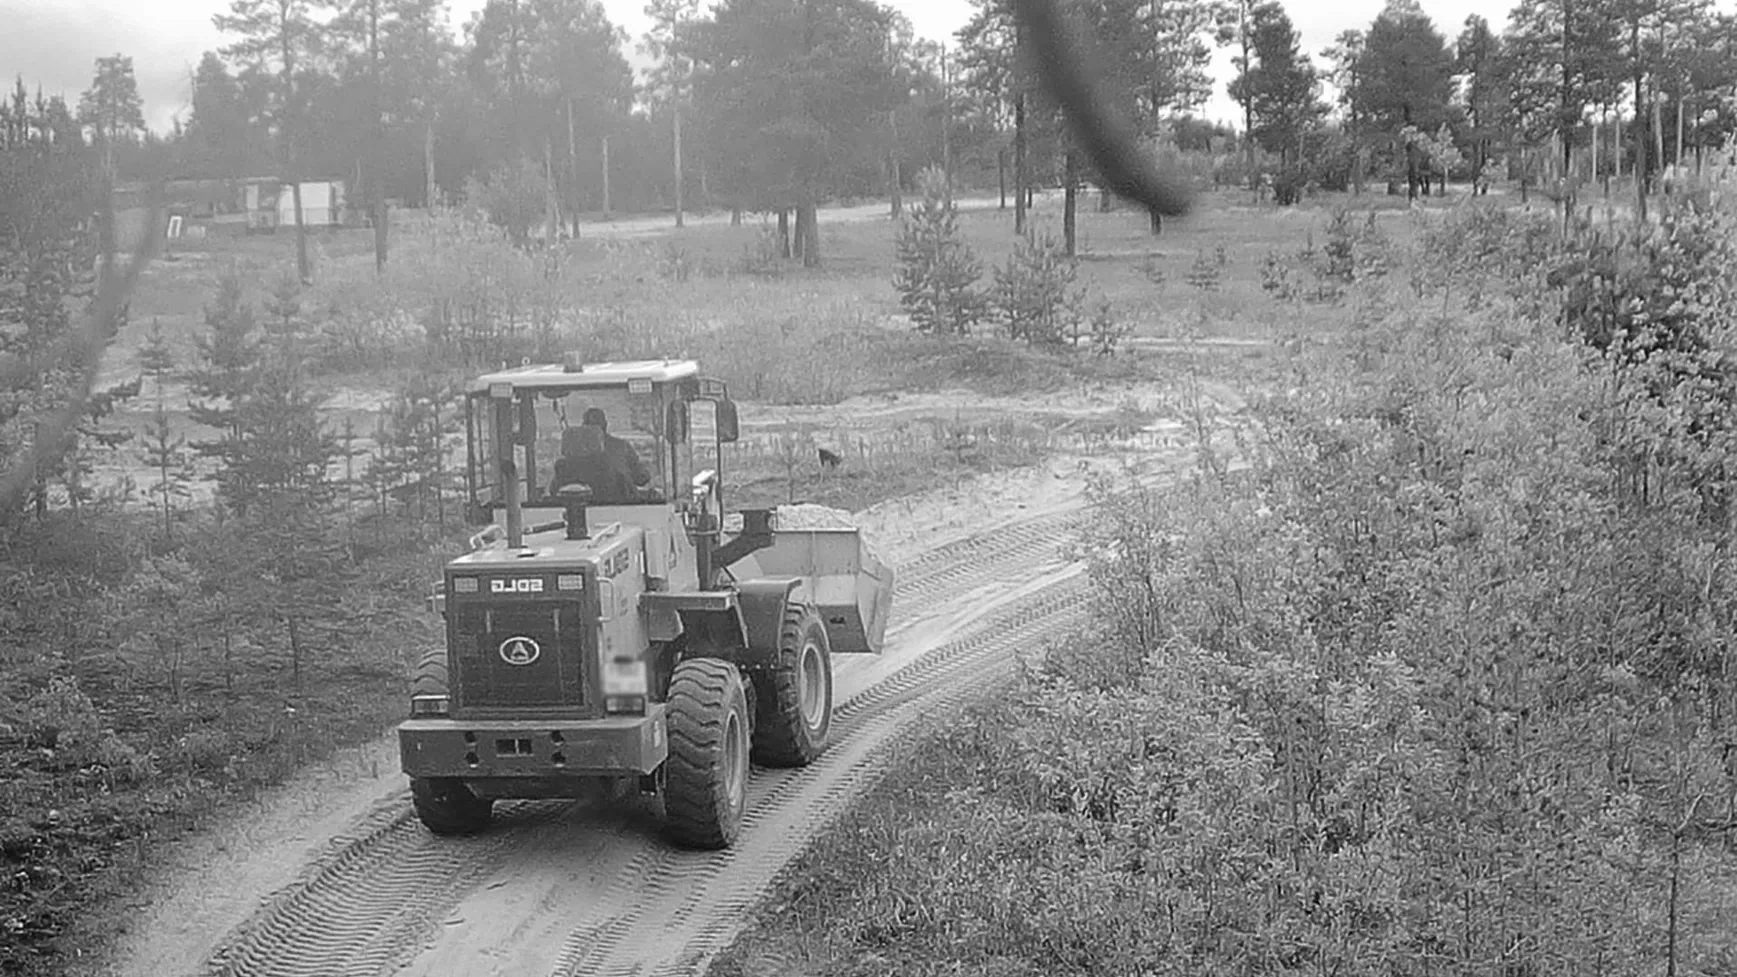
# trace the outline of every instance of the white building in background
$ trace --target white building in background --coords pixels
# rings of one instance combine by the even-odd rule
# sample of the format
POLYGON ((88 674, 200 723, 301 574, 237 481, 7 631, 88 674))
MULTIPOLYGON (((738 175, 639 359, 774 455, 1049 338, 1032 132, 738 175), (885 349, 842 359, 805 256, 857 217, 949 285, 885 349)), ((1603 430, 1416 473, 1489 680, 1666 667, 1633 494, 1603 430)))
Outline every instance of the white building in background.
MULTIPOLYGON (((280 226, 293 228, 295 224, 295 206, 294 195, 289 184, 273 180, 246 181, 243 190, 249 232, 269 232, 280 226)), ((343 222, 344 184, 340 181, 303 181, 301 186, 303 224, 311 228, 339 226, 343 222)))

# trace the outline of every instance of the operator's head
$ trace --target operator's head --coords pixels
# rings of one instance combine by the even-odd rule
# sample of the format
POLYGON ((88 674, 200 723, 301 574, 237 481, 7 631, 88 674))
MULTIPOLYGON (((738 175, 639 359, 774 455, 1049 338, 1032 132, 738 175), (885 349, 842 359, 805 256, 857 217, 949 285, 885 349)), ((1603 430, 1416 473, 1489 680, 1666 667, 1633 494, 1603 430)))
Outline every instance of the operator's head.
POLYGON ((607 419, 605 413, 599 408, 593 407, 585 410, 582 416, 582 426, 594 427, 607 432, 607 419))

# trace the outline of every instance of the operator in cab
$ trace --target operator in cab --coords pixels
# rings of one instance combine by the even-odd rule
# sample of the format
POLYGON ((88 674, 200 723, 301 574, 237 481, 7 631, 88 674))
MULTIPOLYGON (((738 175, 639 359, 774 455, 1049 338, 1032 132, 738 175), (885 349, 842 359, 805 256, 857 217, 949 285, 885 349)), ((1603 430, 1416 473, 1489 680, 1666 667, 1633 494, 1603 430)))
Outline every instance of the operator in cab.
POLYGON ((609 434, 607 417, 601 409, 594 407, 584 411, 581 425, 562 432, 562 455, 554 465, 555 476, 550 487, 551 495, 570 483, 586 484, 592 489, 591 502, 599 504, 632 504, 640 500, 640 491, 652 481, 652 474, 626 439, 609 434))

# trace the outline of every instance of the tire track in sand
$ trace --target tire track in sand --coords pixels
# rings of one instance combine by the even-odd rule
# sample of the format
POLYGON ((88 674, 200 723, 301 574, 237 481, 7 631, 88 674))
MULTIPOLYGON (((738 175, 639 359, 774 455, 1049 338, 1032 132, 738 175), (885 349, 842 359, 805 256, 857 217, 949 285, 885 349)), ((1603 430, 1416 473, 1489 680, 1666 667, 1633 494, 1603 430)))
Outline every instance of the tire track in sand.
MULTIPOLYGON (((506 931, 518 947, 534 944, 535 920, 557 918, 567 924, 554 941, 571 932, 578 919, 560 909, 575 889, 602 894, 617 886, 628 890, 691 854, 667 848, 643 804, 614 809, 590 803, 509 802, 498 805, 498 827, 476 838, 453 841, 428 836, 407 808, 407 791, 400 790, 327 848, 294 882, 271 898, 211 956, 206 972, 227 977, 370 975, 391 972, 425 945, 472 929, 452 911, 491 893, 510 910, 506 931), (523 859, 546 870, 561 862, 561 876, 542 892, 492 891, 513 886, 512 866, 523 859), (478 893, 491 878, 505 879, 478 893)), ((1064 511, 957 540, 907 562, 899 571, 887 661, 863 661, 864 669, 840 669, 840 686, 861 670, 870 681, 877 664, 910 663, 839 706, 837 742, 820 764, 803 771, 756 771, 751 783, 750 831, 760 832, 785 795, 808 796, 814 790, 840 799, 819 805, 831 811, 866 777, 849 769, 898 727, 913 695, 954 670, 930 674, 949 659, 948 648, 932 649, 935 633, 952 635, 985 607, 986 591, 1005 591, 1009 581, 1030 580, 1037 569, 1056 566, 1058 548, 1077 513, 1064 511), (920 624, 928 635, 905 640, 920 624), (936 617, 950 608, 954 623, 936 617)), ((677 871, 667 882, 683 889, 713 877, 739 901, 742 881, 727 862, 708 866, 698 879, 677 871)), ((484 973, 523 973, 500 947, 473 960, 484 973)), ((491 942, 502 935, 497 922, 489 922, 491 942)), ((982 656, 954 651, 972 663, 982 656)))

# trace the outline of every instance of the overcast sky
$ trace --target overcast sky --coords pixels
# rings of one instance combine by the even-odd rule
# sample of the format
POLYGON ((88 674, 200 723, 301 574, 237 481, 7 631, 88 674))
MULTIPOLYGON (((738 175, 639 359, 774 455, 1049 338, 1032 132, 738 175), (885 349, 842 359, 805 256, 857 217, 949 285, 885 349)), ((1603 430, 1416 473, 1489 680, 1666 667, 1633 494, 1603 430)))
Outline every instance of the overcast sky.
MULTIPOLYGON (((212 25, 212 15, 226 9, 228 0, 0 0, 0 70, 9 89, 12 78, 21 75, 28 86, 66 95, 70 103, 90 84, 95 58, 119 52, 133 57, 149 124, 165 130, 172 116, 185 111, 188 98, 188 75, 203 51, 220 46, 224 41, 212 25)), ((1288 0, 1286 7, 1302 35, 1305 50, 1318 54, 1342 29, 1366 27, 1382 6, 1382 0, 1288 0)), ((922 36, 946 40, 966 20, 970 8, 968 0, 883 0, 906 14, 922 36)), ((1513 0, 1423 0, 1423 6, 1450 41, 1470 13, 1480 13, 1500 29, 1513 0)), ((644 0, 602 0, 611 18, 636 39, 645 29, 644 0)), ((1205 113, 1213 119, 1235 120, 1237 112, 1223 92, 1229 76, 1229 52, 1221 51, 1215 61, 1218 88, 1205 113)), ((486 0, 450 0, 454 28, 466 22, 486 0)))

